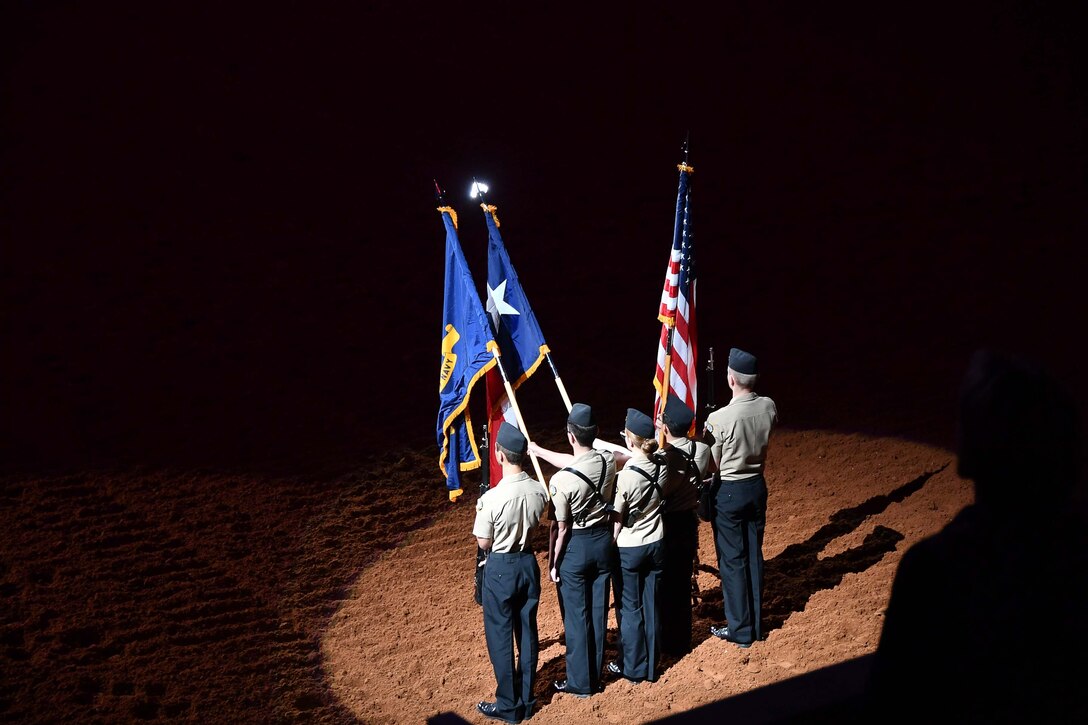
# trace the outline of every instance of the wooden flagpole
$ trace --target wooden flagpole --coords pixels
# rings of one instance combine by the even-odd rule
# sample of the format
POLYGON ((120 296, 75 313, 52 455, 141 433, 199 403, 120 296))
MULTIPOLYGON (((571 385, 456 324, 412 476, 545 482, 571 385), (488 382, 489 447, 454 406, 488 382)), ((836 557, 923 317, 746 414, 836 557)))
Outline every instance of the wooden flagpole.
POLYGON ((555 383, 560 393, 569 414, 572 408, 572 404, 567 392, 549 352, 544 355, 551 369, 555 383))
MULTIPOLYGON (((522 416, 511 384, 501 361, 501 356, 496 346, 492 351, 498 367, 502 376, 505 390, 522 434, 528 439, 530 438, 528 431, 522 416)), ((547 485, 537 457, 530 449, 529 454, 538 477, 538 480, 544 489, 546 501, 550 501, 550 497, 547 485)), ((494 433, 495 438, 497 441, 497 433, 494 433)))
POLYGON ((671 377, 671 359, 673 347, 673 337, 675 326, 675 318, 669 326, 665 360, 663 368, 663 389, 659 396, 659 403, 658 408, 655 412, 655 422, 658 415, 662 415, 662 424, 658 434, 658 441, 659 447, 664 447, 666 440, 666 434, 663 416, 669 392, 671 388, 670 375, 671 377))

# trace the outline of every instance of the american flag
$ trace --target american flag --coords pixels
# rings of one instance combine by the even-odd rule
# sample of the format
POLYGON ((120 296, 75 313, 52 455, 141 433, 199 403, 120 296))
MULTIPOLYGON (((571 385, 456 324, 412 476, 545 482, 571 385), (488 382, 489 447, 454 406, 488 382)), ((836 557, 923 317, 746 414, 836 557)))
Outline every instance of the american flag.
POLYGON ((682 162, 678 167, 680 176, 672 247, 659 309, 658 317, 662 324, 654 383, 656 390, 654 411, 661 411, 663 397, 670 391, 697 411, 697 391, 696 278, 690 217, 690 175, 695 169, 682 162), (663 385, 667 368, 669 377, 668 391, 663 385))

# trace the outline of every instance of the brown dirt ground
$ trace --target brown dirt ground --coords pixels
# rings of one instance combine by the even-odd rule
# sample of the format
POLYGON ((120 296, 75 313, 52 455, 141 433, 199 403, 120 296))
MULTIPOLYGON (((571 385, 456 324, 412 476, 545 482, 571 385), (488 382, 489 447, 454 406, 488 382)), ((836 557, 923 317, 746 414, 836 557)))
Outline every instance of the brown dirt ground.
MULTIPOLYGON (((470 490, 457 505, 446 502, 432 453, 401 449, 373 458, 352 472, 285 478, 238 473, 144 469, 52 477, 10 476, 2 480, 0 567, 1 720, 27 722, 170 720, 198 722, 421 722, 442 711, 476 722, 475 702, 493 698, 494 683, 483 640, 481 611, 472 598, 474 493, 470 490)), ((972 497, 970 484, 955 475, 955 456, 948 451, 900 439, 783 428, 773 442, 768 467, 770 498, 765 545, 767 639, 746 651, 707 637, 708 624, 721 621, 721 600, 709 525, 702 523, 695 651, 677 661, 667 661, 659 682, 636 684, 610 678, 601 694, 584 701, 550 691, 550 681, 563 676, 562 626, 553 587, 546 581, 540 609, 539 723, 572 721, 646 722, 875 651, 896 565, 908 546, 945 525, 972 497)), ((558 449, 559 441, 541 437, 541 443, 558 449)))

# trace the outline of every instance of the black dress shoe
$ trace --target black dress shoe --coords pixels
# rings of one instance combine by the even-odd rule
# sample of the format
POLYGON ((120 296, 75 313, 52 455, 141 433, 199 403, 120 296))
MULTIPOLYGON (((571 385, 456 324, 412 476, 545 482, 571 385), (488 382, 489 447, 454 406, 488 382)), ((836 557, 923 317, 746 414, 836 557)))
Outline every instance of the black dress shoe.
POLYGON ((730 631, 727 626, 719 627, 712 626, 710 628, 711 634, 716 637, 725 641, 731 642, 740 648, 750 648, 752 643, 750 642, 744 643, 732 639, 730 631))
POLYGON ((591 693, 582 693, 573 691, 569 689, 567 680, 563 680, 559 681, 554 681, 553 686, 556 691, 573 695, 580 698, 588 698, 591 693))
POLYGON ((477 705, 478 712, 487 718, 500 721, 514 725, 521 722, 519 720, 505 717, 499 713, 497 703, 493 702, 479 702, 477 705))

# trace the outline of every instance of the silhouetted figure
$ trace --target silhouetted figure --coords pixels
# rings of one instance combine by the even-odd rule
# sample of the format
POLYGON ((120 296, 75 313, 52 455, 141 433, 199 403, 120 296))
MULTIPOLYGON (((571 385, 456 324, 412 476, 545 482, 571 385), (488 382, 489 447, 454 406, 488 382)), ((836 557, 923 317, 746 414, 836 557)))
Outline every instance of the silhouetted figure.
POLYGON ((974 481, 976 500, 935 535, 915 544, 904 554, 896 574, 871 677, 868 720, 979 722, 1088 722, 1088 697, 1082 677, 1088 646, 1088 609, 1084 598, 1088 563, 1084 517, 1073 507, 1077 456, 1076 413, 1071 399, 1044 370, 1027 361, 985 350, 974 353, 961 387, 958 438, 958 474, 974 481))

